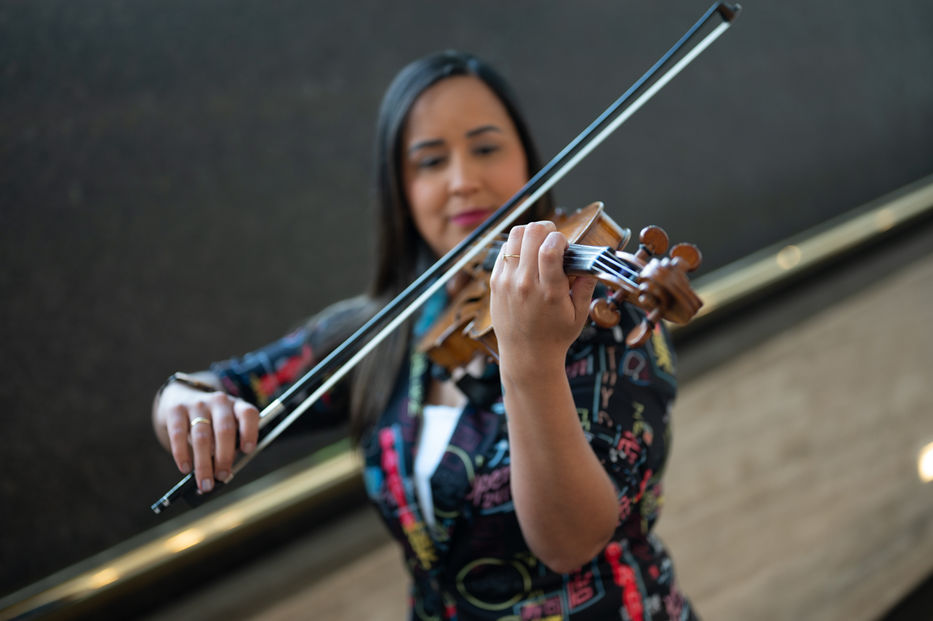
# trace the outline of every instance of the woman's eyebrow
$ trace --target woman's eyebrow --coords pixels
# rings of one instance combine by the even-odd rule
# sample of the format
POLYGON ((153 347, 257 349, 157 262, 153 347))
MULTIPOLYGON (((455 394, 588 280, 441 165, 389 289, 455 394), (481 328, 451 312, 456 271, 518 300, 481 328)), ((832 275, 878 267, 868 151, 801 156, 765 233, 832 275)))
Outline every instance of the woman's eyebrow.
MULTIPOLYGON (((422 149, 440 147, 444 145, 444 140, 439 138, 437 139, 426 139, 415 142, 406 150, 410 154, 422 149)), ((467 131, 464 135, 469 138, 489 132, 502 133, 502 129, 498 126, 490 124, 477 127, 467 131)))
POLYGON ((502 129, 496 125, 488 124, 490 125, 485 125, 469 130, 466 134, 467 137, 473 137, 487 132, 491 132, 502 133, 502 129))
POLYGON ((406 150, 409 154, 413 153, 421 149, 443 146, 445 140, 441 139, 429 139, 425 140, 421 140, 414 143, 406 150))

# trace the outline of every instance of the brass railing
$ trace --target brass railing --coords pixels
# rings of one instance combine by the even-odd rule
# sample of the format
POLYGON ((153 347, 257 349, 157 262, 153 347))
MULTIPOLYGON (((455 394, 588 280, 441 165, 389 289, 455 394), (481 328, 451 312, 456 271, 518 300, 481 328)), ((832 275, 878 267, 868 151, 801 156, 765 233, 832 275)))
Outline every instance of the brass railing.
MULTIPOLYGON (((133 592, 178 568, 196 562, 233 540, 281 521, 283 515, 326 504, 336 496, 360 487, 360 462, 347 443, 338 443, 320 452, 310 461, 287 467, 230 493, 225 499, 170 520, 159 527, 14 593, 0 600, 0 619, 33 618, 71 618, 133 592)), ((855 249, 874 242, 881 235, 899 230, 933 212, 933 175, 782 242, 763 249, 695 280, 696 289, 705 303, 695 321, 698 325, 727 311, 744 301, 855 249)))

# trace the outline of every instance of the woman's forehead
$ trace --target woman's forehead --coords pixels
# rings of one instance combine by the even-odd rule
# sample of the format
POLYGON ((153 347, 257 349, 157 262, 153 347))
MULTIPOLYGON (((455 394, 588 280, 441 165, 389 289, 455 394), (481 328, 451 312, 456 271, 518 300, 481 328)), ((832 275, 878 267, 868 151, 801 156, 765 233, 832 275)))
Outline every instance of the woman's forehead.
POLYGON ((428 88, 416 99, 409 112, 404 134, 406 143, 456 136, 466 136, 485 126, 497 127, 504 132, 515 132, 513 123, 502 101, 484 82, 474 76, 454 76, 440 81, 428 88))

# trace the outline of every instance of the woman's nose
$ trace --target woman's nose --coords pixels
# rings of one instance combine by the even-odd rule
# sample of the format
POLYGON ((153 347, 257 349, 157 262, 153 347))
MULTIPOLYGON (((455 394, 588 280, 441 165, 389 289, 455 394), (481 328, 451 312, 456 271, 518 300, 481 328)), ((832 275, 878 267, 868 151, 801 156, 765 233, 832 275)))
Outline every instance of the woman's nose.
POLYGON ((458 156, 451 159, 449 183, 450 191, 453 194, 464 195, 472 193, 479 189, 480 183, 480 173, 476 164, 467 157, 458 156))

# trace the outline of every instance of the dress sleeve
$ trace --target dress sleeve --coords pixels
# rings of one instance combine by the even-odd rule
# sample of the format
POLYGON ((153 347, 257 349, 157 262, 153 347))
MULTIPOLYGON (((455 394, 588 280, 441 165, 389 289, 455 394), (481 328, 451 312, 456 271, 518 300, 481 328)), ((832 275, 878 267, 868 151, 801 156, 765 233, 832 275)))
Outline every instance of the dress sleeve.
POLYGON ((245 400, 261 408, 265 406, 281 393, 312 366, 314 357, 307 328, 301 328, 276 341, 245 355, 212 364, 210 370, 219 377, 226 392, 245 400))
MULTIPOLYGON (((642 528, 648 529, 660 504, 660 481, 666 460, 670 441, 669 414, 676 393, 675 360, 669 337, 665 329, 659 325, 645 346, 631 349, 625 345, 626 320, 620 328, 605 330, 589 327, 568 354, 567 373, 582 425, 592 448, 614 483, 619 501, 621 523, 636 513, 649 521, 638 520, 642 528)), ((640 317, 637 311, 627 307, 629 329, 640 317)))
MULTIPOLYGON (((210 370, 218 376, 225 390, 229 393, 262 408, 284 392, 330 352, 356 322, 364 303, 361 299, 355 298, 330 307, 310 319, 302 326, 276 341, 244 355, 212 364, 210 370)), ((341 382, 325 395, 301 420, 314 419, 311 425, 305 424, 300 426, 315 428, 332 425, 346 420, 349 397, 346 382, 341 382)), ((297 395, 296 403, 307 396, 297 395)))

